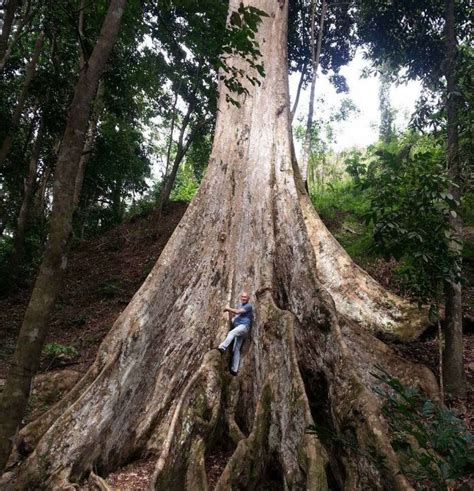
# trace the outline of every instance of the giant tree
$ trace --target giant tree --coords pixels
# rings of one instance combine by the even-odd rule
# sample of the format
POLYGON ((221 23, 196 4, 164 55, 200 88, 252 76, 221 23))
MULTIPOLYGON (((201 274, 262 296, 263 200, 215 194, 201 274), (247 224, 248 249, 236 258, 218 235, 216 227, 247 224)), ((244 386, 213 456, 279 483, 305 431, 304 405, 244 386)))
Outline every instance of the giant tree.
MULTIPOLYGON (((386 486, 391 489, 411 489, 391 442, 378 395, 374 392, 374 366, 382 362, 390 373, 436 397, 437 385, 429 370, 400 359, 377 335, 406 340, 415 338, 425 326, 416 309, 386 291, 353 263, 317 217, 305 192, 292 151, 287 66, 287 1, 255 0, 251 4, 266 12, 257 35, 267 75, 258 86, 242 80, 247 90, 238 97, 239 106, 229 103, 228 88, 221 81, 218 116, 210 163, 200 189, 146 281, 113 326, 88 373, 61 402, 22 431, 23 445, 35 450, 19 468, 16 489, 59 488, 80 480, 94 469, 103 475, 140 455, 157 455, 152 484, 155 489, 208 489, 203 457, 225 436, 235 446, 215 489, 259 489, 269 468, 286 489, 327 489, 327 482, 335 478, 340 486, 349 489, 386 486), (219 352, 211 349, 224 335, 228 326, 222 308, 244 288, 250 290, 257 314, 239 376, 229 379, 219 352), (311 423, 326 425, 333 433, 354 443, 342 449, 305 433, 311 423)), ((249 72, 248 64, 236 55, 228 59, 235 69, 249 72)), ((237 0, 230 1, 231 13, 239 6, 237 0)))

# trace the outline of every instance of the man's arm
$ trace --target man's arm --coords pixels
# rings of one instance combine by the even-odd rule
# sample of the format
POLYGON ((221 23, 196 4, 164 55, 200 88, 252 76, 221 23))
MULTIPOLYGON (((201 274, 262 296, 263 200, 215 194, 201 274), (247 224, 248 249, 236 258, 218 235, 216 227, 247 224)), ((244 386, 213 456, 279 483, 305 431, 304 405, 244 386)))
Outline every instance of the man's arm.
POLYGON ((234 309, 228 306, 224 310, 224 312, 229 312, 235 315, 237 315, 242 314, 246 312, 246 310, 242 308, 240 309, 234 309))

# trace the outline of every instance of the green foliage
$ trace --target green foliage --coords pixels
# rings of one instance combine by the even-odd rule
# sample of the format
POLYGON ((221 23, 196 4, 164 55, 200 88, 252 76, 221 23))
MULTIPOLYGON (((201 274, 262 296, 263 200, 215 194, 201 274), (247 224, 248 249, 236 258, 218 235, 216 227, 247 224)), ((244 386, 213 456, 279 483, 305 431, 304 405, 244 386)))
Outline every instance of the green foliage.
MULTIPOLYGON (((355 10, 349 2, 328 2, 320 60, 320 70, 325 74, 330 74, 330 80, 338 92, 348 92, 348 87, 345 77, 340 74, 340 68, 348 63, 354 55, 356 43, 355 10)), ((305 87, 312 77, 310 38, 311 24, 311 2, 304 0, 292 0, 289 4, 288 39, 288 48, 289 68, 290 72, 300 71, 305 73, 304 83, 305 87)), ((317 40, 319 33, 319 18, 315 27, 315 36, 317 40)))
POLYGON ((460 212, 463 218, 465 225, 470 226, 474 226, 474 192, 473 191, 467 192, 461 197, 461 207, 460 212))
POLYGON ((373 389, 384 399, 383 413, 391 428, 391 442, 395 450, 404 457, 405 464, 402 471, 417 482, 417 489, 424 490, 447 490, 449 482, 455 481, 462 477, 468 468, 474 464, 474 437, 468 430, 462 421, 450 410, 428 399, 416 389, 406 387, 398 379, 394 378, 381 367, 377 367, 378 372, 373 374, 380 384, 373 389))
POLYGON ((334 235, 351 257, 357 260, 365 260, 375 254, 371 226, 364 224, 365 217, 370 209, 370 203, 367 190, 356 187, 347 179, 343 181, 333 181, 320 191, 311 191, 311 198, 314 206, 320 216, 329 227, 334 235))
POLYGON ((55 342, 51 342, 46 344, 43 349, 43 355, 47 358, 51 360, 58 358, 61 358, 67 360, 73 360, 79 356, 79 352, 75 347, 71 346, 64 345, 55 342))
POLYGON ((344 160, 346 171, 354 180, 355 184, 360 184, 362 179, 366 174, 367 170, 366 165, 362 157, 362 152, 357 149, 353 149, 349 151, 344 160))
POLYGON ((184 201, 189 202, 193 198, 199 187, 199 183, 194 174, 193 170, 190 165, 182 165, 177 175, 176 184, 174 189, 169 198, 173 201, 184 201))
POLYGON ((375 243, 379 251, 388 256, 393 256, 402 263, 398 271, 408 288, 422 304, 439 297, 444 281, 457 279, 456 257, 450 251, 449 242, 451 238, 447 215, 456 213, 453 209, 458 205, 448 190, 450 182, 444 165, 444 145, 432 137, 419 138, 415 135, 407 135, 404 140, 394 140, 388 144, 380 143, 369 150, 372 160, 363 186, 367 188, 370 201, 370 209, 365 218, 372 223, 375 243))
POLYGON ((105 297, 114 297, 118 295, 123 292, 122 286, 119 280, 114 279, 110 279, 105 281, 98 285, 97 292, 101 295, 105 297))

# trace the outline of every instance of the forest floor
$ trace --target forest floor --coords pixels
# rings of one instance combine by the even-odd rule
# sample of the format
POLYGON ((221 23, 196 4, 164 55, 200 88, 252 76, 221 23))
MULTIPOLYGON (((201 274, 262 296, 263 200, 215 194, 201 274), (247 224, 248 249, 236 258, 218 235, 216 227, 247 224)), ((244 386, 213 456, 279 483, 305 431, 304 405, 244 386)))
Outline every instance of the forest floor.
MULTIPOLYGON (((40 382, 35 382, 28 419, 34 418, 57 401, 68 388, 64 370, 70 372, 71 386, 93 361, 101 341, 151 270, 167 241, 183 215, 187 205, 183 203, 172 203, 160 221, 154 213, 141 217, 137 217, 99 236, 75 245, 71 251, 66 280, 52 319, 47 342, 50 348, 49 356, 45 355, 41 364, 39 381, 50 374, 49 393, 42 397, 40 382), (55 372, 61 378, 64 388, 54 380, 55 372)), ((30 289, 22 289, 0 299, 0 390, 3 383, 30 293, 30 289)), ((450 406, 462 418, 470 430, 474 431, 474 330, 471 322, 465 330, 465 365, 470 389, 466 398, 448 402, 450 406)), ((132 463, 107 477, 107 481, 115 490, 138 490, 145 489, 156 462, 156 457, 132 463)), ((418 341, 405 345, 397 344, 391 346, 405 358, 426 364, 437 374, 438 368, 438 347, 435 331, 429 331, 418 341)), ((354 259, 382 284, 400 293, 394 274, 396 262, 359 256, 354 259)), ((326 221, 332 233, 343 243, 358 233, 353 224, 347 225, 347 216, 343 213, 336 213, 326 221)), ((223 450, 220 454, 206 456, 206 466, 211 489, 222 471, 228 458, 223 450)), ((465 263, 467 281, 465 295, 466 315, 474 318, 474 262, 470 260, 465 263)), ((474 229, 467 229, 467 239, 474 248, 474 229)))

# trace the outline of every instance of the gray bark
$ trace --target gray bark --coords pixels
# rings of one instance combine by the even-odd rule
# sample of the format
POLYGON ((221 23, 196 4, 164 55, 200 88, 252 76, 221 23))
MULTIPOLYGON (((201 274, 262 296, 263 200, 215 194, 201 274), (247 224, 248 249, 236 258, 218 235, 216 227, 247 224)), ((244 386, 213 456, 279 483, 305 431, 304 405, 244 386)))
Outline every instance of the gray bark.
MULTIPOLYGON (((449 175, 452 183, 449 190, 458 203, 461 197, 461 189, 459 185, 461 181, 461 165, 459 155, 459 90, 457 86, 457 46, 455 24, 455 0, 446 0, 446 26, 445 30, 446 54, 445 70, 447 85, 446 105, 447 113, 447 155, 449 175)), ((443 355, 443 371, 444 386, 446 393, 452 396, 462 396, 466 391, 463 358, 462 303, 462 287, 460 281, 451 281, 446 284, 446 291, 445 314, 446 319, 445 338, 445 347, 443 355)), ((458 275, 461 275, 463 229, 463 221, 458 212, 455 216, 450 215, 449 222, 454 239, 451 244, 451 250, 457 259, 458 275)))

